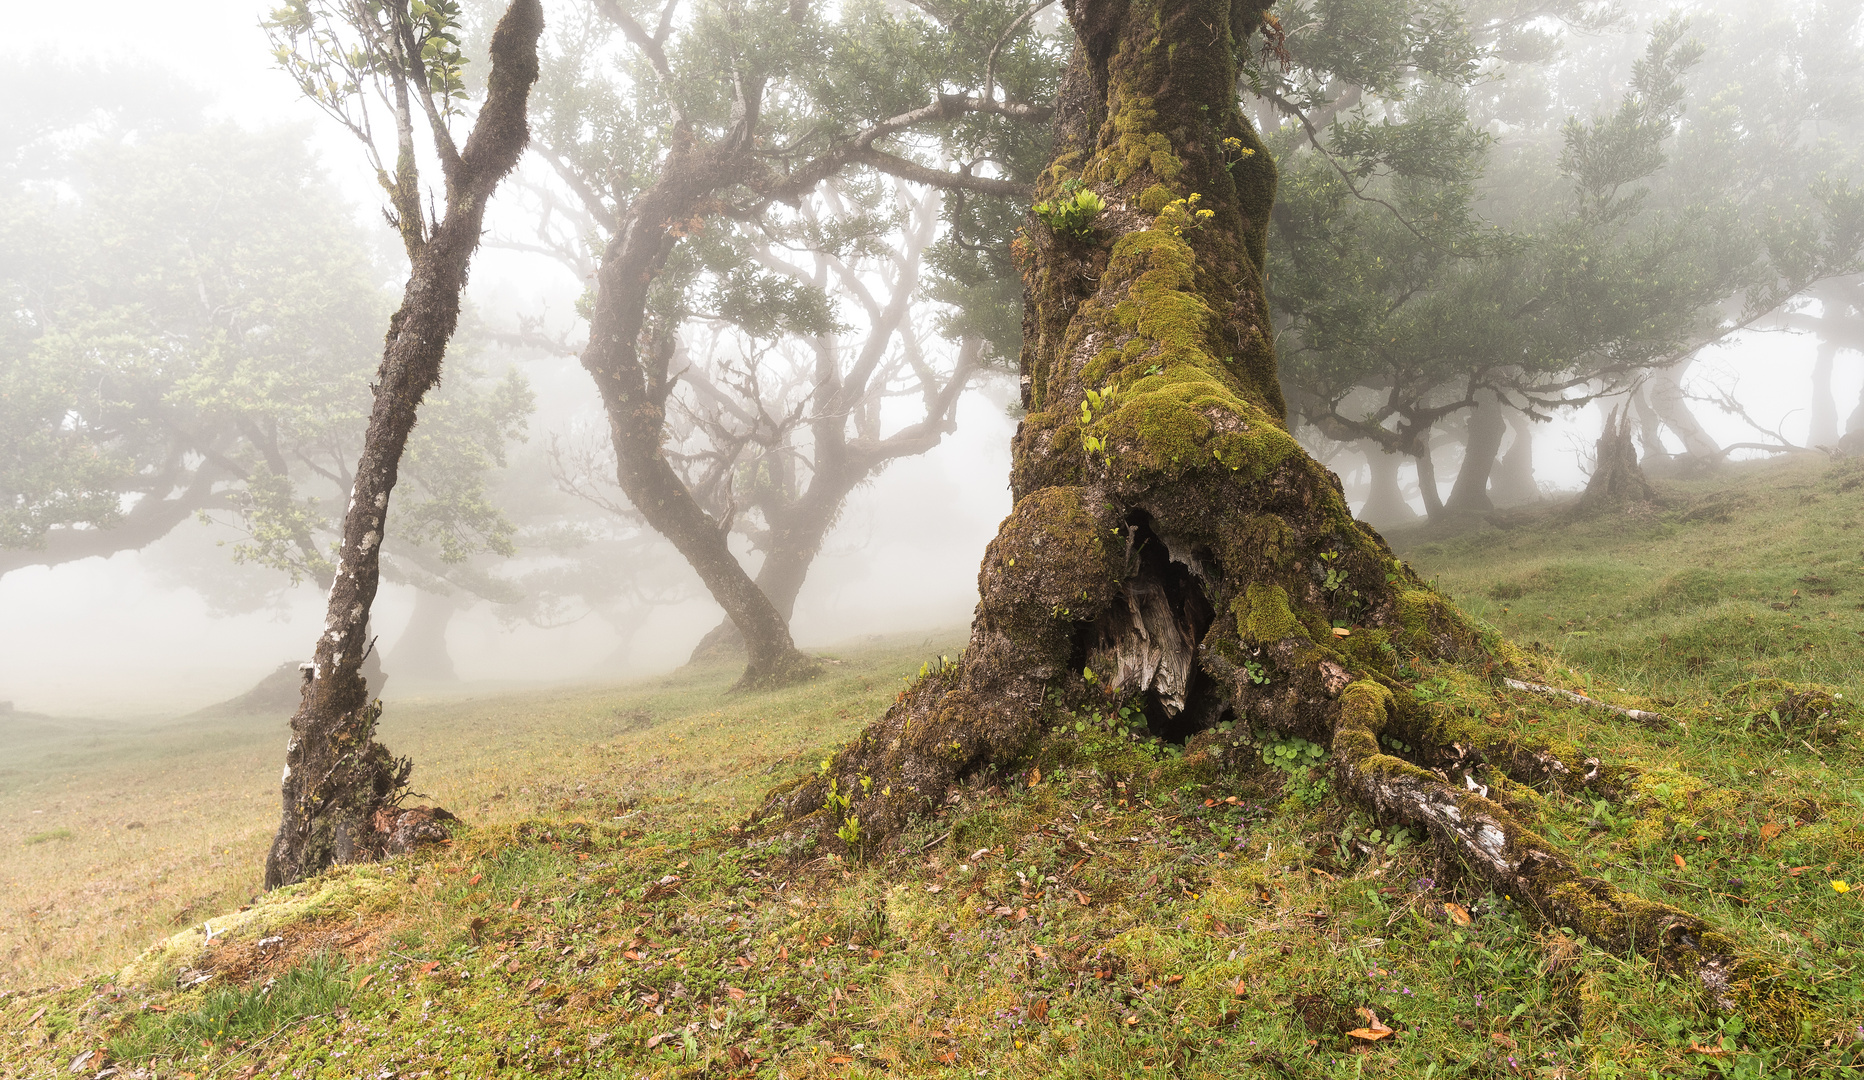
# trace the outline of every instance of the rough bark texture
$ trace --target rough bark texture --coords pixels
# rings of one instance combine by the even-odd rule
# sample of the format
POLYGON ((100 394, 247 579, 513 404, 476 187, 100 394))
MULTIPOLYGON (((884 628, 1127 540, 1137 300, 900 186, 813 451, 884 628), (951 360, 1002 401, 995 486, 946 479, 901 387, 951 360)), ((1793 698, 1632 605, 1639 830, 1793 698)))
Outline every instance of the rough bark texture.
POLYGON ((371 704, 361 666, 373 644, 365 629, 380 577, 380 546, 402 453, 424 394, 438 381, 446 347, 456 326, 470 259, 480 241, 485 207, 497 185, 515 165, 528 139, 527 100, 538 73, 537 45, 544 21, 538 0, 513 0, 492 36, 488 94, 464 149, 448 172, 445 215, 416 250, 401 306, 391 320, 355 483, 345 517, 337 572, 329 594, 327 615, 292 725, 282 789, 282 818, 265 867, 267 888, 298 881, 335 863, 378 856, 388 841, 376 828, 377 816, 402 792, 412 765, 408 759, 396 759, 372 737, 381 707, 371 704))
POLYGON ((1328 743, 1344 789, 1391 821, 1423 826, 1443 850, 1554 923, 1581 930, 1605 948, 1645 950, 1726 1007, 1764 1011, 1777 994, 1768 971, 1699 919, 1588 878, 1499 804, 1448 778, 1459 760, 1543 778, 1587 768, 1544 750, 1516 747, 1479 723, 1435 716, 1403 688, 1403 664, 1454 664, 1495 687, 1520 654, 1479 632, 1352 517, 1335 477, 1304 453, 1284 429, 1262 292, 1263 234, 1274 187, 1274 168, 1235 106, 1233 45, 1262 23, 1259 0, 1076 0, 1067 8, 1078 43, 1059 98, 1056 158, 1037 189, 1038 200, 1069 196, 1076 180, 1105 201, 1090 233, 1051 229, 1034 213, 1018 246, 1026 292, 1023 365, 1028 411, 1013 448, 1014 509, 983 557, 977 613, 963 658, 929 671, 879 720, 811 775, 772 795, 748 832, 766 842, 873 851, 913 817, 936 809, 954 783, 972 773, 1019 767, 1044 735, 1067 739, 1076 708, 1137 700, 1156 734, 1177 740, 1227 719, 1328 743), (1382 751, 1378 738, 1390 727, 1413 749, 1405 760, 1382 751))
POLYGON ((1479 513, 1494 509, 1489 492, 1490 482, 1507 428, 1502 406, 1491 393, 1485 391, 1478 395, 1478 404, 1470 413, 1465 454, 1445 508, 1452 513, 1479 513))

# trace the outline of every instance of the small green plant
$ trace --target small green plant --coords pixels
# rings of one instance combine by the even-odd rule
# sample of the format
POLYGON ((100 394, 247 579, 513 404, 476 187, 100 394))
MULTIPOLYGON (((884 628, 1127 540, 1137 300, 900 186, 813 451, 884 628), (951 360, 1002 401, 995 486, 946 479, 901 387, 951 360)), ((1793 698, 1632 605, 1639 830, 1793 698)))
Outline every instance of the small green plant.
POLYGON ((1270 677, 1264 665, 1258 661, 1251 659, 1245 659, 1243 663, 1244 670, 1252 684, 1259 685, 1265 685, 1269 683, 1270 677))
POLYGON ((320 951, 295 968, 262 983, 248 986, 225 985, 208 990, 193 1009, 180 1012, 141 1012, 130 1027, 109 1039, 110 1056, 124 1061, 166 1053, 198 1053, 203 1046, 259 1039, 302 1017, 330 1013, 353 997, 348 968, 340 957, 320 951))
POLYGON ((1080 185, 1079 181, 1068 181, 1062 185, 1062 192, 1056 198, 1036 203, 1031 211, 1054 233, 1084 240, 1092 236, 1095 229, 1093 222, 1105 210, 1106 204, 1098 194, 1080 185))
POLYGON ((69 828, 59 827, 52 829, 34 833, 27 836, 23 842, 27 845, 33 845, 55 841, 73 839, 74 833, 69 828))
POLYGON ((835 834, 850 848, 858 851, 861 835, 859 820, 857 815, 850 814, 842 823, 835 834))
POLYGON ((1292 797, 1302 805, 1310 808, 1319 804, 1330 791, 1330 782, 1316 772, 1324 763, 1326 752, 1323 747, 1298 737, 1271 738, 1262 745, 1262 758, 1265 763, 1287 774, 1291 781, 1290 792, 1292 797))
POLYGON ((1186 228, 1202 229, 1207 221, 1214 216, 1214 211, 1206 209, 1197 209, 1197 204, 1201 199, 1200 193, 1193 193, 1185 198, 1175 200, 1167 204, 1159 213, 1157 219, 1158 224, 1176 237, 1180 237, 1186 228))
POLYGON ((1251 148, 1245 147, 1240 139, 1235 137, 1227 137, 1221 141, 1224 148, 1226 169, 1231 171, 1244 160, 1254 155, 1255 151, 1251 148))

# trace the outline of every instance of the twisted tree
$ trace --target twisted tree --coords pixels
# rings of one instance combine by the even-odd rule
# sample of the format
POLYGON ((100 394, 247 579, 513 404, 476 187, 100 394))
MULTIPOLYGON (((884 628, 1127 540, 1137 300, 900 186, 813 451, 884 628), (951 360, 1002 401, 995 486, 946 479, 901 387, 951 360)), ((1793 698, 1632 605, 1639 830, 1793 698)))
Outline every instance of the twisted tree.
POLYGON ((267 888, 297 881, 332 864, 370 857, 405 836, 376 819, 404 792, 412 761, 395 758, 373 738, 380 707, 370 703, 361 665, 374 644, 367 637, 368 616, 380 582, 381 540, 402 457, 423 398, 438 382, 448 343, 457 325, 468 268, 480 241, 486 205, 528 142, 527 100, 538 73, 537 42, 544 24, 539 0, 513 0, 492 35, 486 96, 464 146, 456 146, 447 127, 463 89, 458 50, 435 8, 360 4, 323 16, 304 2, 280 11, 279 24, 311 57, 282 50, 287 66, 295 54, 305 92, 349 124, 373 152, 365 112, 348 112, 347 103, 365 81, 376 82, 394 110, 397 154, 395 168, 377 167, 411 264, 401 306, 390 320, 371 413, 344 522, 338 563, 299 710, 293 717, 282 788, 282 816, 266 865, 267 888), (426 114, 445 180, 445 208, 431 224, 422 212, 411 113, 418 105, 426 114), (354 47, 327 28, 345 22, 361 41, 354 47))
POLYGON ((1607 949, 1647 951, 1726 1008, 1782 1016, 1774 973, 1700 918, 1589 877, 1502 805, 1506 776, 1574 778, 1592 767, 1464 718, 1431 712, 1407 690, 1421 668, 1453 671, 1498 693, 1523 655, 1475 626, 1396 558, 1373 530, 1353 520, 1335 477, 1302 451, 1286 430, 1261 275, 1276 170, 1237 105, 1238 54, 1269 19, 1260 0, 1072 0, 1067 9, 1077 40, 1057 105, 1054 155, 1017 248, 1024 282, 1026 415, 1013 446, 1014 509, 983 556, 978 609, 962 659, 930 668, 879 720, 811 775, 773 794, 749 833, 767 841, 872 850, 974 773, 1018 767, 1044 738, 1070 739, 1072 709, 1113 696, 1140 706, 1154 734, 1209 752, 1195 734, 1229 719, 1326 744, 1342 786, 1384 821, 1426 830, 1438 846, 1554 925, 1574 928, 1607 949), (1388 735, 1409 749, 1386 752, 1388 735))

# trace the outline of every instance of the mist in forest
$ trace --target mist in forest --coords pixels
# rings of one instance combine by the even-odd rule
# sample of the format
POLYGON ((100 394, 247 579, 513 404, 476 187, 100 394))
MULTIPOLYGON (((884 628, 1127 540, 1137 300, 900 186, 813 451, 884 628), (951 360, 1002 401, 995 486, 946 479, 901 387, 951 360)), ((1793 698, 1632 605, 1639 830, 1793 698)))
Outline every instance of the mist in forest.
MULTIPOLYGON (((1612 12, 1570 4, 1488 41, 1413 100, 1351 94, 1295 62, 1253 105, 1281 165, 1288 218, 1271 235, 1271 286, 1293 427, 1373 524, 1389 530, 1465 527, 1485 513, 1544 505, 1585 488, 1606 419, 1622 410, 1653 475, 1681 475, 1864 439, 1864 292, 1852 252, 1827 252, 1858 215, 1855 192, 1817 185, 1854 157, 1864 109, 1842 71, 1820 71, 1816 25, 1768 31, 1744 54, 1732 29, 1742 5, 1701 5, 1673 25, 1670 5, 1612 12), (1719 159, 1716 137, 1772 110, 1804 130, 1789 169, 1719 159), (1301 141, 1297 115, 1325 127, 1355 106, 1367 120, 1324 151, 1301 141), (1435 123, 1444 160, 1415 161, 1394 120, 1435 123), (1822 191, 1775 237, 1753 222, 1786 220, 1760 190, 1822 191), (1745 64, 1767 49, 1783 78, 1775 101, 1745 64), (1347 272, 1358 249, 1411 276, 1347 272), (1568 309, 1494 291, 1497 280, 1572 302, 1568 309), (1731 250, 1726 232, 1753 230, 1752 250, 1731 250), (1464 467, 1479 444, 1485 473, 1464 467)), ((7 38, 0 256, 18 318, 0 341, 13 435, 0 462, 13 507, 0 540, 0 699, 23 711, 147 716, 196 709, 241 693, 282 663, 305 659, 322 617, 330 522, 358 444, 362 397, 405 264, 369 169, 352 141, 277 69, 265 2, 108 3, 17 12, 7 38), (237 356, 220 336, 230 321, 266 326, 265 343, 237 356), (163 366, 177 340, 201 343, 187 373, 163 366), (166 499, 177 509, 158 525, 137 512, 166 499), (93 543, 112 530, 144 529, 132 543, 93 543), (96 552, 37 558, 77 539, 96 552)), ((858 211, 883 220, 864 241, 827 252, 707 233, 689 271, 710 308, 683 333, 672 362, 682 381, 669 416, 680 474, 753 573, 764 558, 756 500, 777 489, 802 492, 817 469, 813 380, 829 352, 855 372, 868 340, 879 341, 873 387, 847 407, 850 437, 880 443, 919 424, 937 431, 851 480, 793 597, 792 631, 804 649, 965 624, 975 601, 977 560, 1009 506, 1009 443, 1017 420, 1016 284, 1002 263, 952 269, 949 205, 910 184, 861 181, 818 194, 791 218, 796 234, 858 211), (734 277, 736 266, 764 266, 771 280, 734 277)), ((621 678, 676 668, 722 619, 698 578, 617 489, 602 404, 577 359, 591 222, 535 155, 494 202, 445 380, 422 418, 394 510, 407 516, 372 622, 391 697, 485 685, 621 678)))

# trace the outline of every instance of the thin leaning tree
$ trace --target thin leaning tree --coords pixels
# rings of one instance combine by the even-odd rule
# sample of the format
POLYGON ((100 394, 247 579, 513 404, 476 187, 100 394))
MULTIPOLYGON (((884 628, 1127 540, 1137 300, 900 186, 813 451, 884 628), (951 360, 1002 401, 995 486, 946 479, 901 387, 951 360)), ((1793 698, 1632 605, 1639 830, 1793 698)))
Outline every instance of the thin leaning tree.
POLYGON ((1237 105, 1239 60, 1268 19, 1262 0, 1072 0, 1067 9, 1077 41, 1057 102, 1054 152, 1017 250, 1026 293, 1022 367, 1027 413, 1013 445, 1014 509, 985 553, 972 635, 960 661, 931 666, 885 715, 812 774, 773 794, 747 831, 758 840, 803 848, 875 851, 969 777, 1023 767, 1044 738, 1070 740, 1075 710, 1105 706, 1109 695, 1141 706, 1152 732, 1222 761, 1220 743, 1193 737, 1230 719, 1326 745, 1342 787, 1389 825, 1409 825, 1553 925, 1571 927, 1611 951, 1643 951, 1756 1026, 1783 1015, 1779 973, 1699 917, 1588 876, 1489 793, 1512 778, 1558 782, 1597 767, 1477 722, 1432 713, 1408 691, 1420 668, 1451 671, 1499 696, 1528 658, 1477 627, 1393 556, 1378 534, 1353 519, 1336 478, 1301 449, 1286 429, 1261 274, 1276 170, 1237 105), (1387 754, 1385 735, 1410 748, 1387 754))
POLYGON ((424 395, 437 384, 473 253, 479 245, 486 205, 528 143, 527 100, 538 75, 537 44, 544 25, 539 0, 513 0, 492 33, 485 96, 463 147, 455 143, 449 130, 467 95, 458 40, 456 3, 424 4, 410 0, 296 0, 271 22, 280 62, 296 76, 304 92, 362 140, 391 205, 388 218, 402 237, 411 265, 401 305, 390 320, 370 418, 342 528, 342 539, 326 616, 292 726, 282 786, 282 817, 265 867, 267 888, 298 881, 333 864, 368 858, 407 840, 408 825, 384 814, 405 791, 412 761, 395 758, 373 738, 380 707, 371 703, 361 669, 370 647, 366 626, 380 580, 380 544, 403 453, 424 395), (419 187, 414 112, 422 111, 444 179, 444 209, 428 221, 419 187), (394 124, 395 159, 392 167, 379 158, 366 104, 370 92, 386 103, 394 124))

